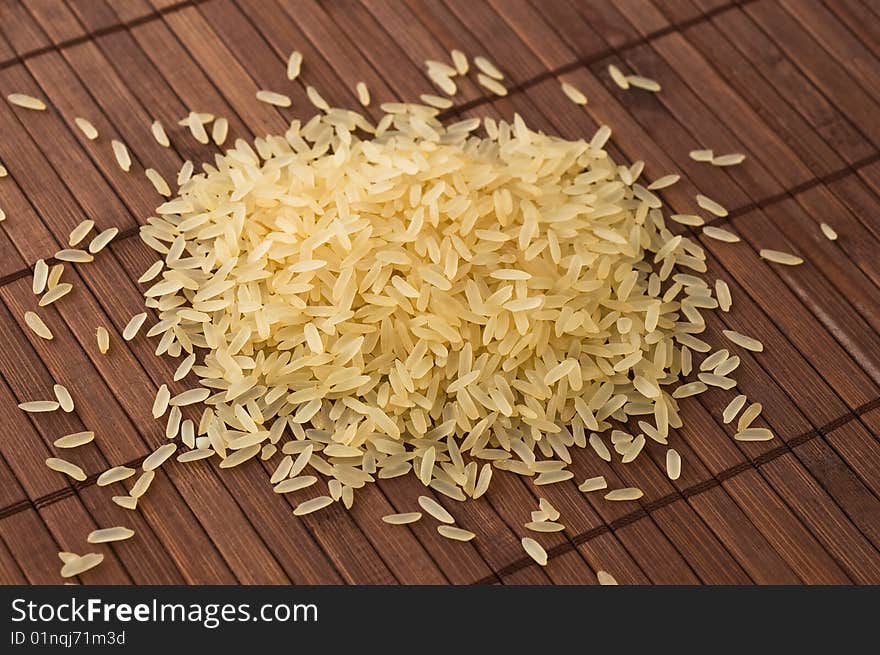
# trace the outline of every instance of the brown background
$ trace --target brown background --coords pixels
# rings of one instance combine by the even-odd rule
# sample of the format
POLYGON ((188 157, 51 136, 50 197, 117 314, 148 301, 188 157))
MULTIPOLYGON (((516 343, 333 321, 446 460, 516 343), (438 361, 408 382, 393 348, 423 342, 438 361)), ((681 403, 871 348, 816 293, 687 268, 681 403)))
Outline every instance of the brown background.
POLYGON ((57 550, 83 551, 89 530, 123 523, 137 530, 136 539, 98 548, 107 560, 81 580, 88 583, 593 583, 600 568, 626 583, 880 583, 880 337, 878 238, 880 234, 880 4, 855 0, 645 0, 341 1, 209 0, 171 3, 158 0, 1 0, 0 10, 0 90, 47 98, 49 112, 27 112, 0 102, 0 158, 11 174, 0 182, 0 204, 9 217, 0 227, 0 421, 0 583, 59 583, 57 550), (465 545, 442 539, 430 520, 395 529, 379 522, 383 513, 414 510, 419 484, 405 477, 362 489, 350 514, 335 506, 302 519, 291 516, 295 500, 274 495, 258 463, 223 473, 204 463, 166 466, 134 514, 108 502, 121 488, 97 488, 93 478, 112 464, 136 464, 165 437, 149 413, 156 387, 170 378, 174 363, 151 354, 156 344, 142 336, 125 345, 116 334, 144 304, 136 279, 154 258, 133 234, 158 201, 142 170, 151 165, 172 181, 183 159, 203 160, 207 151, 175 124, 191 109, 228 117, 233 138, 283 132, 287 120, 311 115, 303 84, 315 84, 332 103, 357 107, 353 87, 364 79, 377 103, 432 92, 422 60, 447 58, 452 47, 494 59, 508 75, 509 98, 488 97, 473 81, 462 82, 451 117, 522 114, 531 126, 571 138, 590 135, 600 122, 612 125, 616 157, 645 160, 648 179, 679 171, 683 181, 662 194, 675 211, 692 212, 697 188, 733 209, 727 223, 745 239, 737 245, 700 238, 710 254, 710 274, 728 281, 734 296, 733 310, 709 318, 710 341, 722 344, 720 330, 730 328, 761 337, 766 353, 740 353, 739 389, 765 405, 761 420, 779 436, 768 443, 737 443, 718 417, 735 392, 713 393, 682 403, 685 426, 670 441, 685 458, 682 477, 671 483, 663 472, 664 449, 652 443, 635 464, 607 466, 588 451, 575 453, 576 480, 539 489, 561 510, 567 531, 540 539, 552 553, 544 569, 525 557, 518 542, 537 499, 536 487, 515 477, 497 475, 486 498, 466 505, 440 499, 477 539, 465 545), (123 233, 93 264, 66 267, 75 292, 42 313, 57 338, 42 342, 22 326, 23 313, 36 307, 28 267, 65 245, 68 231, 87 216, 123 233), (65 455, 87 469, 89 481, 75 485, 43 465, 57 436, 86 428, 97 431, 96 443, 65 455), (577 492, 576 481, 600 473, 613 485, 639 485, 646 495, 639 503, 611 503, 577 492), (67 384, 78 403, 75 414, 24 415, 15 403, 50 397, 53 380, 67 384), (663 93, 621 92, 607 77, 608 63, 658 79, 663 93), (745 165, 721 170, 689 160, 687 151, 701 147, 748 153, 745 165), (756 256, 762 246, 801 253, 808 262, 800 267, 769 266, 756 256), (135 163, 129 175, 115 167, 108 141, 114 136, 130 145, 135 163), (259 87, 291 94, 294 107, 279 111, 254 100, 259 87), (284 61, 294 47, 306 55, 301 80, 287 82, 284 61), (590 97, 587 108, 576 107, 559 91, 560 79, 572 82, 590 97), (173 141, 171 150, 158 147, 147 129, 153 117, 162 119, 173 141), (99 128, 101 139, 90 143, 72 125, 73 116, 85 116, 99 128), (110 355, 100 356, 93 335, 102 324, 114 335, 110 355), (835 226, 841 238, 832 244, 818 232, 821 220, 835 226))

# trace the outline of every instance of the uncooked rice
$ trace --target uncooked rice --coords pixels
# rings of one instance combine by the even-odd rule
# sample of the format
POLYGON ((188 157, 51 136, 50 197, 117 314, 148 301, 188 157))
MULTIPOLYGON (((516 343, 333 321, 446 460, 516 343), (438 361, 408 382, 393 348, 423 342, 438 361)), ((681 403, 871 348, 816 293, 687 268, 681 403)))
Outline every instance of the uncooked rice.
POLYGON ((131 317, 131 318, 123 330, 122 336, 125 341, 131 341, 137 334, 146 320, 147 316, 146 312, 142 312, 131 317))
POLYGON ((104 472, 98 477, 96 482, 98 486, 106 486, 129 478, 136 474, 136 470, 126 466, 116 466, 104 472))
POLYGON ((53 385, 53 391, 61 409, 66 412, 72 412, 74 409, 74 401, 68 389, 64 385, 58 384, 53 385))
POLYGON ((469 64, 467 56, 461 50, 453 49, 450 53, 452 61, 458 75, 466 75, 469 70, 469 64))
POLYGON ((286 479, 280 482, 273 487, 273 491, 280 494, 294 492, 309 487, 317 482, 317 478, 314 476, 297 476, 286 479))
POLYGON ((99 135, 97 130, 91 122, 84 118, 76 117, 74 121, 76 125, 86 137, 88 140, 95 140, 99 135))
POLYGON ((42 100, 26 94, 18 93, 12 93, 7 96, 8 101, 13 105, 23 108, 33 110, 42 111, 46 109, 46 105, 42 100))
POLYGON ((88 245, 88 252, 94 255, 101 251, 118 235, 119 231, 117 227, 111 227, 97 234, 88 245))
POLYGON ((657 179, 648 185, 647 190, 660 190, 671 186, 680 180, 680 175, 676 174, 668 174, 657 179))
POLYGON ((723 280, 717 278, 715 285, 716 296, 720 309, 724 312, 728 312, 732 305, 732 299, 730 290, 728 284, 723 280))
POLYGON ((711 163, 715 166, 721 167, 737 165, 742 163, 746 157, 744 154, 738 153, 731 153, 711 158, 711 163))
POLYGON ((605 499, 611 501, 631 501, 639 499, 643 496, 643 492, 637 488, 630 487, 626 488, 616 489, 609 492, 604 496, 605 499))
POLYGON ((55 447, 64 449, 75 448, 84 445, 93 441, 95 436, 93 431, 81 431, 63 436, 55 440, 53 444, 55 447))
POLYGON ((597 572, 597 579, 599 584, 605 586, 614 586, 618 585, 617 580, 610 574, 601 570, 597 572))
POLYGON ((734 438, 739 441, 767 441, 773 439, 773 434, 768 428, 754 428, 750 427, 738 432, 734 435, 734 438))
POLYGON ((826 238, 832 241, 836 241, 838 238, 838 234, 829 224, 822 222, 820 225, 820 229, 826 238))
POLYGON ((451 524, 455 522, 454 518, 449 512, 433 499, 423 495, 418 497, 418 503, 423 510, 437 520, 443 523, 451 524))
POLYGON ((258 90, 255 97, 261 102, 274 106, 281 107, 290 107, 292 103, 290 96, 269 90, 258 90))
POLYGON ((211 139, 217 146, 222 146, 227 139, 229 126, 228 120, 224 117, 220 117, 214 121, 212 126, 211 139))
POLYGON ((699 206, 703 209, 718 217, 726 217, 728 213, 727 209, 723 207, 720 203, 702 194, 697 194, 696 198, 699 206))
POLYGON ((129 510, 135 510, 137 506, 138 499, 134 497, 125 495, 125 496, 120 495, 114 496, 111 499, 113 503, 119 506, 129 510))
POLYGON ((68 476, 77 481, 84 481, 87 477, 82 468, 72 463, 62 459, 54 457, 50 457, 45 460, 46 466, 52 470, 68 476))
POLYGON ((504 79, 504 75, 493 63, 483 56, 476 56, 473 61, 476 67, 484 74, 489 77, 499 81, 504 79))
POLYGON ((99 553, 89 553, 81 556, 78 556, 74 559, 69 559, 62 567, 60 573, 61 577, 68 578, 80 575, 98 566, 104 560, 104 555, 99 553))
POLYGON ((294 50, 291 54, 288 59, 286 71, 287 78, 292 81, 296 79, 300 74, 303 57, 302 52, 294 50))
POLYGON ((60 403, 56 401, 31 401, 18 404, 20 410, 30 413, 38 413, 55 411, 60 408, 60 403))
POLYGON ((439 525, 437 528, 438 533, 447 538, 452 540, 466 542, 475 538, 475 533, 455 526, 445 525, 439 525))
POLYGON ((565 526, 563 524, 552 521, 548 521, 534 521, 524 524, 525 528, 532 531, 542 533, 548 533, 557 532, 565 530, 565 526))
POLYGON ((405 512, 401 514, 388 514, 382 517, 382 520, 392 525, 405 525, 408 523, 414 523, 423 517, 421 512, 405 512))
POLYGON ((54 256, 57 260, 72 263, 88 263, 94 261, 94 256, 82 249, 63 249, 56 252, 54 256))
POLYGON ((775 263, 792 266, 803 264, 803 259, 790 253, 771 249, 761 249, 759 252, 759 256, 763 259, 775 263))
POLYGON ((587 105, 587 98, 581 91, 571 84, 566 82, 562 82, 561 87, 564 94, 574 103, 578 105, 587 105))
POLYGON ((73 247, 80 243, 95 225, 94 221, 90 219, 87 219, 80 222, 70 233, 68 239, 68 246, 73 247))
POLYGON ((725 424, 731 423, 741 410, 747 401, 747 397, 743 394, 740 394, 733 398, 723 411, 722 419, 725 424))
POLYGON ((319 496, 319 497, 300 503, 294 510, 294 515, 299 516, 306 515, 324 508, 328 506, 334 502, 332 498, 328 496, 319 496))
POLYGON ((142 473, 135 482, 128 494, 133 498, 137 499, 143 496, 149 488, 155 478, 155 471, 151 470, 142 473))
POLYGON ((632 87, 652 92, 657 92, 661 91, 661 86, 659 83, 652 79, 637 75, 630 75, 626 78, 629 85, 632 87))
POLYGON ((445 73, 441 70, 437 69, 428 69, 428 75, 432 82, 441 90, 448 95, 451 96, 455 95, 457 91, 457 87, 454 81, 445 73))
POLYGON ((727 230, 709 225, 704 227, 702 231, 705 236, 717 240, 729 243, 734 243, 742 241, 739 236, 727 230))
POLYGON ((737 432, 742 432, 751 426, 754 421, 761 413, 763 408, 761 403, 753 403, 740 415, 737 426, 737 432))
POLYGON ((49 267, 43 259, 38 259, 35 263, 33 275, 32 290, 35 295, 41 294, 46 288, 49 271, 49 267))
POLYGON ((671 448, 667 450, 666 457, 666 469, 669 479, 676 480, 680 477, 682 462, 680 454, 674 449, 671 448))
POLYGON ((501 96, 506 96, 508 92, 506 87, 498 81, 487 75, 480 73, 477 77, 479 84, 496 95, 501 96))
POLYGON ((151 183, 158 194, 162 195, 164 197, 169 197, 173 194, 168 184, 158 171, 152 168, 147 168, 145 171, 145 175, 151 183))
POLYGON ((618 67, 612 64, 608 66, 608 71, 611 78, 618 87, 625 90, 629 89, 630 85, 628 77, 622 73, 618 67))
POLYGON ((166 148, 170 146, 170 142, 162 124, 159 120, 154 120, 150 127, 151 133, 156 141, 162 146, 166 148))
POLYGON ((111 146, 118 166, 125 172, 129 172, 132 163, 128 149, 123 143, 115 139, 111 139, 111 146))
POLYGON ((714 152, 710 149, 697 149, 689 152, 689 157, 693 160, 699 162, 712 162, 714 159, 714 152))
POLYGON ((173 455, 177 448, 176 443, 168 443, 160 446, 149 455, 144 461, 141 468, 145 471, 152 471, 158 468, 168 459, 173 455))
POLYGON ((310 85, 306 87, 307 96, 311 103, 317 108, 323 111, 329 111, 330 108, 328 103, 314 87, 310 85))
POLYGON ((45 293, 37 304, 41 307, 47 306, 55 302, 72 291, 73 285, 69 283, 60 283, 45 293))
POLYGON ((733 330, 721 330, 725 337, 735 344, 747 350, 755 352, 763 352, 763 344, 758 340, 733 330))
POLYGON ((93 530, 87 537, 87 542, 92 544, 107 543, 125 540, 131 538, 135 534, 134 530, 121 526, 115 526, 113 527, 93 530))
POLYGON ((548 559, 548 555, 545 549, 535 540, 529 537, 524 537, 521 541, 522 546, 526 553, 537 563, 542 566, 546 566, 548 559))
POLYGON ((356 91, 360 104, 365 107, 369 106, 371 101, 371 97, 368 86, 362 81, 359 81, 356 85, 356 91))

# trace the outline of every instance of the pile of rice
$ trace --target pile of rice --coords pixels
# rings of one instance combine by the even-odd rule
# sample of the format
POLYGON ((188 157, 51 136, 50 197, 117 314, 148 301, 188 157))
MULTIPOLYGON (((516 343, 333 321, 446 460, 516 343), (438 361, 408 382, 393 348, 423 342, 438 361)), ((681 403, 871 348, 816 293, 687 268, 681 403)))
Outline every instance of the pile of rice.
MULTIPOLYGON (((303 124, 296 120, 285 135, 241 142, 181 184, 178 196, 163 204, 141 230, 142 239, 165 257, 161 275, 146 291, 147 305, 158 310, 160 320, 147 334, 159 337, 158 353, 187 354, 202 387, 170 401, 168 438, 178 436, 181 405, 202 401, 207 405, 197 428, 181 435, 185 445, 228 466, 281 450, 284 456, 273 483, 298 474, 306 465, 330 479, 331 496, 351 505, 354 490, 373 480, 414 473, 426 485, 459 501, 486 491, 493 466, 549 483, 569 479, 570 448, 591 446, 603 459, 610 459, 606 435, 625 462, 634 460, 648 438, 665 445, 669 429, 680 425, 676 398, 706 390, 706 383, 684 379, 691 371, 691 352, 710 350, 696 335, 705 329, 701 311, 719 306, 700 274, 706 270, 702 247, 667 228, 660 199, 638 181, 643 165, 618 166, 603 148, 611 130, 602 126, 590 141, 569 141, 530 130, 518 115, 511 123, 471 119, 444 126, 430 106, 389 102, 377 126, 350 110, 331 108, 303 124), (634 416, 641 433, 633 436, 622 425, 634 416)), ((164 415, 170 399, 158 398, 156 415, 164 415)), ((709 373, 706 382, 724 386, 709 373)))

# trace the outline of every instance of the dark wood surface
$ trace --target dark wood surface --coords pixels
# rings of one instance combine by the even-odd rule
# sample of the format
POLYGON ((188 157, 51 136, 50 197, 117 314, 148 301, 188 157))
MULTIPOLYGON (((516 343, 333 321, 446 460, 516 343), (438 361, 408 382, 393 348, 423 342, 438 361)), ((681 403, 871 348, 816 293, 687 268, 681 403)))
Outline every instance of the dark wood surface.
POLYGON ((0 0, 0 93, 23 92, 48 99, 48 112, 26 112, 0 102, 0 158, 11 174, 0 182, 0 205, 9 217, 0 227, 0 433, 0 583, 59 583, 58 550, 83 551, 89 530, 122 523, 137 530, 136 539, 100 548, 106 562, 81 578, 83 583, 453 584, 594 584, 596 570, 610 571, 621 583, 814 584, 880 583, 880 109, 880 5, 870 0, 477 0, 189 0, 0 0), (228 117, 231 139, 283 132, 289 119, 310 115, 304 84, 314 84, 333 103, 357 107, 353 86, 362 79, 371 88, 373 117, 380 103, 433 91, 422 61, 447 58, 451 47, 488 56, 505 70, 510 96, 489 98, 475 82, 463 80, 449 117, 522 114, 530 125, 569 138, 588 136, 603 122, 614 128, 614 154, 624 160, 645 159, 648 178, 679 171, 683 180, 663 195, 674 211, 690 212, 699 189, 731 208, 728 223, 744 238, 735 245, 698 237, 709 253, 709 275, 727 280, 735 299, 731 312, 708 317, 708 339, 721 344, 723 328, 760 336, 766 352, 740 354, 739 389, 765 406, 760 421, 778 435, 767 443, 738 443, 719 416, 734 392, 707 394, 681 403, 685 425, 670 440, 684 458, 683 476, 673 483, 664 474, 665 450, 650 444, 635 464, 604 464, 589 452, 574 452, 575 480, 538 489, 520 477, 497 475, 486 498, 464 504, 438 498, 477 538, 468 544, 444 540, 427 521, 396 529, 380 522, 382 514, 412 510, 423 487, 411 478, 386 480, 362 490, 351 513, 337 507, 296 519, 290 499, 273 494, 259 463, 224 471, 203 462, 165 467, 135 513, 108 501, 122 489, 96 487, 95 476, 112 465, 137 464, 165 435, 149 413, 156 387, 169 380, 176 364, 157 357, 145 336, 126 344, 115 336, 108 356, 98 354, 93 331, 101 324, 116 335, 144 304, 137 277, 154 259, 135 231, 159 200, 142 171, 149 165, 171 180, 184 159, 201 161, 208 152, 175 124, 191 109, 228 117), (36 307, 29 273, 34 261, 64 247, 69 230, 87 216, 122 234, 94 263, 65 269, 75 293, 42 312, 55 335, 52 343, 38 339, 23 325, 23 312, 36 307), (567 530, 541 539, 552 555, 547 567, 536 566, 518 544, 540 495, 560 509, 567 530), (56 437, 81 429, 96 430, 96 442, 69 455, 91 475, 79 485, 44 467, 56 437), (576 490, 576 481, 601 473, 613 484, 640 486, 646 493, 640 502, 614 504, 576 490), (68 385, 78 402, 75 414, 25 415, 15 404, 49 396, 55 380, 68 385), (661 94, 619 90, 607 76, 609 62, 659 80, 661 94), (744 165, 720 170, 688 159, 688 150, 702 147, 747 153, 744 165), (799 252, 807 263, 793 268, 769 265, 757 256, 762 247, 799 252), (108 143, 114 136, 129 144, 135 164, 128 175, 117 168, 108 143), (260 87, 283 91, 293 97, 293 108, 278 110, 254 100, 260 87), (286 81, 285 59, 293 48, 305 53, 302 78, 286 81), (153 118, 162 119, 173 141, 170 150, 156 145, 148 130, 153 118), (71 125, 74 115, 92 119, 102 136, 92 143, 71 125), (590 98, 583 109, 564 98, 559 81, 573 82, 590 98), (824 220, 841 234, 837 243, 825 240, 818 227, 824 220))

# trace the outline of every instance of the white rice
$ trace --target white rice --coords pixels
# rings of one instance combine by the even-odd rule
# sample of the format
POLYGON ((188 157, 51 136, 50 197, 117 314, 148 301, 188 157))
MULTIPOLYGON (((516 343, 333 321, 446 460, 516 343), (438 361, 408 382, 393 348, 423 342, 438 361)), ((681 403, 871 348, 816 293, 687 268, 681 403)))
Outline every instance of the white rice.
POLYGON ((151 133, 156 141, 162 146, 166 148, 170 146, 170 142, 162 124, 159 120, 154 120, 150 127, 151 133))
POLYGON ((169 186, 159 172, 152 168, 147 168, 145 171, 145 175, 151 183, 158 194, 162 195, 164 197, 171 197, 172 192, 169 186))
POLYGON ((615 586, 619 584, 614 577, 610 574, 604 571, 599 570, 601 571, 597 571, 597 579, 599 584, 603 586, 615 586))
POLYGON ((160 446, 149 455, 144 461, 141 468, 145 471, 152 471, 160 467, 168 459, 172 456, 177 449, 177 445, 174 443, 168 443, 160 446))
POLYGON ((751 427, 744 430, 737 432, 734 436, 735 439, 739 441, 767 441, 773 439, 774 435, 768 428, 753 428, 751 427))
POLYGON ((371 101, 371 96, 369 90, 367 86, 363 81, 359 81, 356 85, 356 91, 360 104, 365 107, 369 106, 371 101))
POLYGON ((524 524, 525 528, 532 531, 542 533, 548 533, 557 532, 565 530, 565 526, 563 524, 551 521, 534 521, 524 524))
POLYGON ((56 401, 31 401, 18 404, 19 409, 26 412, 33 413, 49 412, 59 410, 60 404, 56 401))
POLYGON ((65 562, 61 569, 60 574, 62 578, 68 578, 80 575, 98 566, 104 560, 104 555, 97 553, 89 553, 87 554, 65 562))
POLYGON ((294 492, 308 487, 317 482, 317 478, 314 476, 297 476, 281 481, 273 487, 273 492, 280 494, 294 492))
POLYGON ((646 187, 650 190, 660 190, 671 186, 680 180, 680 175, 676 174, 668 174, 657 179, 646 187))
POLYGON ((704 227, 703 228, 702 233, 708 237, 717 240, 729 243, 734 243, 742 241, 739 236, 725 229, 709 225, 704 227))
POLYGON ((724 423, 727 424, 731 423, 736 417, 747 401, 747 397, 743 394, 739 394, 731 400, 724 410, 722 418, 724 423))
POLYGON ((93 544, 106 543, 120 541, 128 539, 134 536, 135 532, 128 528, 121 526, 114 526, 114 527, 99 529, 92 531, 87 538, 87 542, 93 544))
POLYGON ((822 222, 820 225, 820 229, 826 238, 832 241, 836 241, 838 238, 838 234, 829 224, 822 222))
POLYGON ((117 227, 111 227, 101 232, 93 238, 88 247, 88 251, 93 255, 98 253, 101 251, 118 235, 119 231, 117 227))
POLYGON ((706 196, 701 194, 697 194, 696 198, 698 205, 703 209, 718 217, 724 217, 728 215, 728 211, 721 204, 706 196))
POLYGON ((483 56, 476 56, 473 61, 478 70, 490 78, 500 81, 504 79, 503 73, 489 60, 483 56))
POLYGON ((637 75, 627 75, 627 79, 629 86, 652 92, 659 92, 661 89, 661 85, 653 79, 637 75))
POLYGON ((616 489, 609 492, 604 496, 605 499, 611 501, 631 501, 639 499, 643 496, 643 492, 640 489, 631 487, 627 488, 616 489))
POLYGON ((69 283, 60 283, 45 293, 38 303, 40 307, 48 306, 68 294, 73 289, 73 285, 69 283))
POLYGON ((522 546, 526 553, 537 563, 542 566, 546 566, 548 559, 548 555, 545 549, 535 540, 529 537, 524 537, 521 541, 522 546))
POLYGON ((113 503, 125 509, 131 510, 135 510, 137 506, 138 499, 134 497, 130 496, 113 496, 111 499, 113 503))
POLYGON ((587 105, 587 98, 579 89, 567 82, 562 82, 561 87, 564 94, 574 103, 578 105, 587 105))
POLYGON ((418 497, 418 503, 423 510, 437 520, 443 523, 451 524, 455 523, 455 520, 451 514, 436 501, 429 497, 423 495, 418 497))
POLYGON ((80 222, 70 233, 68 239, 68 246, 73 247, 80 243, 95 225, 94 221, 90 219, 87 219, 80 222))
POLYGON ((147 313, 144 312, 133 315, 123 330, 122 336, 125 341, 130 341, 135 338, 138 332, 141 328, 147 317, 147 313))
POLYGON ((53 443, 55 447, 64 449, 80 447, 93 441, 95 436, 93 431, 82 431, 63 436, 55 440, 53 443))
POLYGON ((801 258, 793 254, 781 251, 769 249, 761 249, 759 252, 759 256, 763 259, 775 263, 792 266, 803 264, 804 260, 801 258))
POLYGON ((53 387, 53 391, 61 409, 66 412, 72 412, 74 409, 74 401, 67 388, 60 384, 55 384, 53 387))
POLYGON ((268 90, 258 90, 255 97, 261 102, 274 106, 281 107, 291 107, 292 102, 289 96, 276 92, 268 90))
POLYGON ((715 287, 716 295, 720 309, 725 312, 728 312, 732 305, 732 299, 729 287, 725 281, 718 278, 715 283, 715 287))
POLYGON ((87 477, 83 469, 76 465, 60 458, 51 457, 45 460, 46 466, 52 470, 68 476, 77 481, 84 481, 87 477))
POLYGON ((48 278, 49 268, 43 259, 38 259, 35 263, 33 277, 32 290, 35 295, 41 294, 46 288, 48 278))
POLYGON ((138 499, 144 495, 149 488, 155 478, 155 470, 150 470, 142 473, 135 482, 130 490, 129 494, 133 499, 138 499))
POLYGON ((214 121, 212 128, 211 137, 212 141, 218 146, 222 146, 226 141, 228 134, 229 124, 227 118, 221 117, 214 121))
POLYGON ((129 478, 134 475, 137 471, 132 468, 124 466, 116 466, 102 473, 97 479, 96 485, 101 486, 107 486, 129 478))
POLYGON ((6 96, 8 100, 12 105, 27 109, 41 111, 46 109, 44 102, 30 95, 19 93, 12 93, 6 96))
POLYGON ((746 157, 744 154, 738 153, 731 153, 711 158, 711 163, 715 166, 721 167, 737 165, 742 163, 746 157))
POLYGON ((750 427, 753 422, 761 413, 763 408, 760 403, 753 403, 740 415, 737 426, 737 432, 742 432, 750 427))
POLYGON ((609 74, 613 82, 622 89, 627 90, 630 86, 629 78, 621 72, 619 68, 615 65, 612 64, 608 66, 609 74))
POLYGON ((289 80, 293 81, 300 75, 303 56, 301 52, 295 50, 291 54, 288 59, 286 73, 289 80))
POLYGON ((450 54, 454 66, 458 75, 465 76, 469 70, 469 64, 467 56, 462 51, 455 49, 453 49, 450 54))
POLYGON ((306 90, 308 98, 314 106, 323 111, 329 111, 329 105, 315 88, 307 85, 306 90))
POLYGON ((154 418, 159 418, 163 416, 169 405, 171 394, 166 384, 162 384, 157 391, 152 408, 152 414, 154 418))
POLYGON ((328 506, 334 502, 332 498, 327 496, 319 496, 319 497, 300 503, 294 510, 294 515, 299 516, 306 515, 324 508, 328 506))
POLYGON ((689 152, 689 157, 693 160, 699 162, 712 162, 714 159, 714 152, 710 149, 697 149, 689 152))
POLYGON ((125 144, 115 139, 111 139, 111 145, 115 159, 119 167, 125 172, 129 172, 132 164, 129 152, 125 144))
POLYGON ((666 458, 666 469, 669 479, 676 480, 680 477, 682 463, 680 454, 674 449, 667 449, 666 458))
POLYGON ((58 260, 73 263, 88 263, 93 261, 94 259, 93 255, 81 249, 64 249, 56 252, 54 256, 58 260))
POLYGON ((93 124, 86 119, 77 116, 74 120, 76 125, 86 137, 88 140, 95 140, 99 135, 97 130, 93 124))
POLYGON ((763 352, 763 344, 758 340, 733 330, 721 330, 725 337, 735 344, 747 350, 755 352, 763 352))
POLYGON ((443 525, 439 525, 437 528, 438 533, 451 540, 462 541, 464 542, 472 540, 476 535, 472 532, 455 526, 443 525))
POLYGON ((479 84, 496 95, 501 96, 506 96, 508 92, 506 87, 495 79, 484 74, 480 73, 477 77, 479 84))
POLYGON ((402 513, 386 515, 381 518, 383 522, 393 525, 401 525, 413 523, 419 520, 422 515, 420 512, 409 512, 407 513, 402 513))

